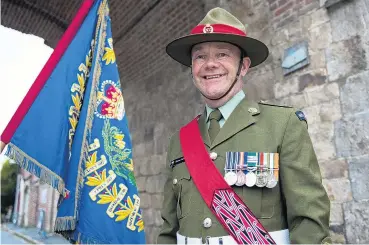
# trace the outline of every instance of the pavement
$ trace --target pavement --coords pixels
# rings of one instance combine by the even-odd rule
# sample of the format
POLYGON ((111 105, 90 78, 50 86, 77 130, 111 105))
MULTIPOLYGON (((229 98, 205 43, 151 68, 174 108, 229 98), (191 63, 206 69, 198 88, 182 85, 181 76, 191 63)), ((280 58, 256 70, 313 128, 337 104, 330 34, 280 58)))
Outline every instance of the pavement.
MULTIPOLYGON (((44 236, 40 236, 38 228, 34 227, 20 227, 11 223, 4 223, 6 224, 1 224, 1 230, 21 238, 27 242, 27 243, 34 244, 70 244, 70 242, 60 235, 55 233, 47 233, 46 232, 44 236)), ((2 236, 3 239, 3 233, 1 236, 2 236)), ((4 233, 6 236, 5 232, 4 233)))

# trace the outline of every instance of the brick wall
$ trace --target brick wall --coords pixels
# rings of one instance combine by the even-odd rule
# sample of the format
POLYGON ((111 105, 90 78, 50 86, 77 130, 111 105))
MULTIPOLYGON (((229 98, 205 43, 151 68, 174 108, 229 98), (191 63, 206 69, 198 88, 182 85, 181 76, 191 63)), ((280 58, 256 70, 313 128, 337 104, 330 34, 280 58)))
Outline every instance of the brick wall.
POLYGON ((37 217, 38 199, 38 184, 35 184, 35 181, 38 181, 34 178, 36 177, 32 177, 32 183, 31 181, 29 186, 30 190, 30 196, 29 203, 25 205, 29 205, 28 210, 28 226, 36 226, 37 222, 37 217))
MULTIPOLYGON (((195 23, 200 20, 203 10, 201 6, 198 2, 191 0, 174 0, 170 1, 158 1, 152 6, 150 11, 136 22, 132 28, 122 33, 122 38, 117 37, 115 40, 115 47, 117 59, 119 60, 119 68, 121 76, 121 80, 123 85, 131 83, 135 83, 145 81, 154 74, 166 67, 169 59, 165 54, 165 45, 174 37, 179 37, 189 32, 195 23)), ((156 81, 151 81, 149 86, 155 86, 156 81)))

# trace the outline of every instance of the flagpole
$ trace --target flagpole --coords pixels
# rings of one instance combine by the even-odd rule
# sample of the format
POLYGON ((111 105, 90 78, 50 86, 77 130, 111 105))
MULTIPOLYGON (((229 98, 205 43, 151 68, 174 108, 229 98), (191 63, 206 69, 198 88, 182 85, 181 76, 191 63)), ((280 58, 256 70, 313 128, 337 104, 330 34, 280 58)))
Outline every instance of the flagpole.
POLYGON ((24 98, 4 130, 0 137, 0 151, 1 153, 7 143, 9 143, 13 135, 27 113, 29 109, 32 105, 39 93, 50 76, 66 50, 76 34, 88 13, 94 2, 94 0, 84 0, 84 1, 71 23, 65 32, 55 48, 53 52, 34 82, 24 98))
POLYGON ((6 145, 4 142, 0 141, 0 154, 1 154, 6 145))

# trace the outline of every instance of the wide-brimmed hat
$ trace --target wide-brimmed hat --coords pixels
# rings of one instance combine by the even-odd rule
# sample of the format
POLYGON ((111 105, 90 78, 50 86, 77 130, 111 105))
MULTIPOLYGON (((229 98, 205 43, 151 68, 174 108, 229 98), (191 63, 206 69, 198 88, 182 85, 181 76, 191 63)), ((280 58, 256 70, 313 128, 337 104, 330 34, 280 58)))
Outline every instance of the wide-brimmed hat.
POLYGON ((245 56, 249 57, 251 61, 251 67, 258 65, 264 61, 268 56, 269 52, 267 46, 260 41, 249 37, 247 37, 246 28, 237 18, 227 11, 219 7, 210 10, 202 21, 194 28, 189 35, 176 39, 167 45, 166 50, 167 54, 180 63, 186 66, 190 67, 192 63, 191 58, 191 50, 194 45, 205 42, 225 42, 233 44, 237 46, 245 52, 245 56))

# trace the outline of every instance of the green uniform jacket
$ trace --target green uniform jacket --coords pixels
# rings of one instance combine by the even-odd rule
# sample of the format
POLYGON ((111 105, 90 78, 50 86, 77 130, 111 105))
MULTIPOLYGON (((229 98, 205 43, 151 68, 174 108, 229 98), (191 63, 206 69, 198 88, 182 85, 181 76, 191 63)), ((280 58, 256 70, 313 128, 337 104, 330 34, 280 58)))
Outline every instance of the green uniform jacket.
MULTIPOLYGON (((243 99, 227 120, 212 144, 210 144, 204 113, 199 120, 199 125, 203 140, 209 153, 216 152, 218 156, 214 161, 220 173, 224 175, 226 151, 279 153, 279 183, 275 188, 245 187, 232 186, 233 188, 269 232, 289 229, 291 243, 321 243, 330 242, 329 227, 330 201, 322 184, 321 175, 317 160, 307 129, 307 124, 295 114, 296 109, 251 102, 243 99)), ((205 239, 208 235, 212 237, 229 235, 206 205, 192 179, 184 162, 171 167, 169 162, 183 156, 179 138, 179 131, 171 137, 167 157, 167 169, 170 174, 165 185, 162 218, 164 222, 158 238, 157 243, 162 244, 176 243, 176 233, 190 237, 205 239), (204 218, 211 218, 213 224, 208 229, 203 226, 204 218)), ((207 178, 206 173, 203 178, 207 178)))

